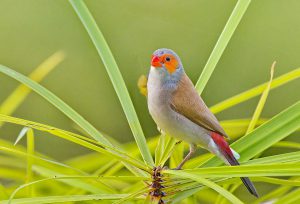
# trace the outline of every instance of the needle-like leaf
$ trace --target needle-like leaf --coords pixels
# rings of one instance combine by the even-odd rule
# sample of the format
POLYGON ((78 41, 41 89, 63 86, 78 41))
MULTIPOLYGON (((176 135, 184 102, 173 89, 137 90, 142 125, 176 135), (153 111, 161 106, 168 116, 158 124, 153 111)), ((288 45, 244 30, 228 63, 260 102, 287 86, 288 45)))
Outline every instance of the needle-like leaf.
POLYGON ((139 148, 142 156, 145 162, 150 165, 154 166, 154 162, 149 149, 146 143, 146 140, 140 124, 135 110, 124 81, 120 71, 111 51, 102 33, 98 27, 93 17, 85 4, 82 0, 68 0, 71 4, 76 12, 94 44, 99 55, 100 56, 110 78, 114 88, 118 96, 123 109, 134 137, 139 148))

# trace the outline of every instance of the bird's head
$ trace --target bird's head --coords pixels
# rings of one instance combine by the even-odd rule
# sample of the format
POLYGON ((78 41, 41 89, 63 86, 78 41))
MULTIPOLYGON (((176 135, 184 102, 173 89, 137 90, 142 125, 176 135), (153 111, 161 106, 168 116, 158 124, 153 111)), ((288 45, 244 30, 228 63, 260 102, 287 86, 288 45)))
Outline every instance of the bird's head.
POLYGON ((180 59, 176 53, 172 50, 170 49, 162 48, 157 50, 152 54, 151 65, 153 67, 156 69, 163 69, 163 70, 168 72, 171 75, 177 72, 181 72, 183 69, 183 67, 180 59))

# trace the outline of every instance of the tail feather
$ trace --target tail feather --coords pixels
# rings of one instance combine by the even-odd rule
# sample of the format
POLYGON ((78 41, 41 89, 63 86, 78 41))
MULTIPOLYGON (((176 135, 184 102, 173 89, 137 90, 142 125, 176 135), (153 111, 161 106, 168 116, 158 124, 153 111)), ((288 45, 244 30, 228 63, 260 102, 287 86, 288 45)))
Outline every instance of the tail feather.
MULTIPOLYGON (((230 165, 235 166, 239 165, 239 163, 235 157, 235 156, 228 144, 223 136, 219 135, 218 133, 212 132, 211 136, 215 143, 218 147, 220 151, 230 165)), ((257 197, 259 197, 259 196, 255 187, 248 177, 241 177, 241 179, 243 183, 246 187, 249 192, 253 195, 257 197)))
MULTIPOLYGON (((256 189, 254 185, 250 180, 248 177, 243 177, 239 178, 241 179, 243 183, 246 187, 249 192, 256 197, 260 197, 259 196, 256 189)), ((239 163, 235 158, 236 157, 227 157, 225 156, 228 161, 232 166, 236 166, 240 164, 239 163)))

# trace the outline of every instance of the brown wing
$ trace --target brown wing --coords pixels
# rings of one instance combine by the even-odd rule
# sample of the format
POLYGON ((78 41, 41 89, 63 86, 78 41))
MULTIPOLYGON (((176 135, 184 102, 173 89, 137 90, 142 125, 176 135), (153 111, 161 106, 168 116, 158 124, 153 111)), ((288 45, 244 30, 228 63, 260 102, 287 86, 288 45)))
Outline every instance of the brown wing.
POLYGON ((181 80, 177 90, 173 94, 171 105, 172 109, 179 113, 183 115, 190 120, 198 125, 211 131, 216 132, 226 137, 228 137, 216 118, 206 105, 202 99, 196 91, 193 84, 185 73, 181 80))

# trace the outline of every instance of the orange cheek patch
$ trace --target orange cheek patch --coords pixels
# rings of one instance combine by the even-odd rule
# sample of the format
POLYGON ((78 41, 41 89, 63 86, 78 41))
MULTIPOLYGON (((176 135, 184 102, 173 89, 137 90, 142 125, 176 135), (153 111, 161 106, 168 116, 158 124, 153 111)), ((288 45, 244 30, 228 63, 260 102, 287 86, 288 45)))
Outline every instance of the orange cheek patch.
POLYGON ((170 62, 166 62, 165 65, 166 69, 167 67, 168 72, 172 74, 175 70, 176 71, 177 66, 178 68, 178 64, 177 60, 173 60, 175 59, 171 60, 170 62))

